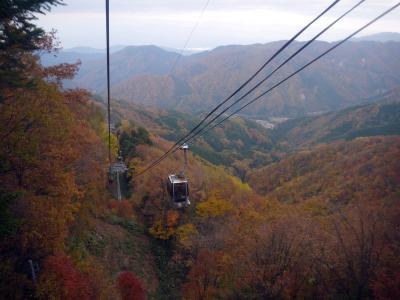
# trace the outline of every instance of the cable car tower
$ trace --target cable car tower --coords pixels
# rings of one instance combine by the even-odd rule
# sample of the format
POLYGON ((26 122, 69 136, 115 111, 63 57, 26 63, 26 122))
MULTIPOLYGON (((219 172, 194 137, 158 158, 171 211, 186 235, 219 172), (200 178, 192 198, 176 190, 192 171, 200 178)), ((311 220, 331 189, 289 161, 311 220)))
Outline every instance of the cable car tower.
POLYGON ((119 151, 118 160, 119 161, 112 163, 109 170, 110 178, 110 183, 112 183, 115 178, 116 184, 116 188, 115 186, 116 191, 115 195, 117 199, 117 200, 121 201, 122 199, 121 184, 121 180, 124 180, 123 174, 128 171, 128 168, 123 161, 122 154, 121 156, 121 151, 119 151))
POLYGON ((187 152, 189 147, 185 142, 180 148, 184 154, 184 162, 183 169, 177 174, 169 174, 167 180, 167 190, 172 203, 175 208, 182 208, 190 206, 189 193, 189 186, 187 178, 185 176, 185 172, 187 168, 187 152))
POLYGON ((115 178, 116 184, 116 193, 114 194, 119 201, 122 201, 121 182, 123 179, 122 175, 128 171, 128 168, 123 161, 122 154, 120 150, 118 152, 118 159, 116 162, 112 162, 111 145, 111 133, 116 134, 115 125, 111 121, 110 90, 110 53, 109 30, 109 0, 106 0, 106 49, 106 55, 107 63, 106 61, 107 69, 107 101, 108 135, 108 156, 110 165, 108 175, 109 173, 109 184, 111 187, 115 178))

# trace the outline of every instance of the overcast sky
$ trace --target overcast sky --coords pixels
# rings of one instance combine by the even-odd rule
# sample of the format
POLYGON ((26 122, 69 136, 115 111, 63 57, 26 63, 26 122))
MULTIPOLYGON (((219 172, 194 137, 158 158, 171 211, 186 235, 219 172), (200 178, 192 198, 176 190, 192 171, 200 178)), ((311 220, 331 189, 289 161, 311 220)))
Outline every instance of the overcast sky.
MULTIPOLYGON (((213 48, 220 45, 263 43, 276 40, 287 39, 330 4, 334 0, 210 0, 209 4, 187 47, 188 48, 213 48)), ((195 24, 207 0, 110 0, 110 39, 111 45, 138 45, 151 44, 178 48, 182 48, 188 36, 195 24)), ((66 5, 57 7, 45 16, 39 16, 38 23, 47 30, 54 29, 58 30, 58 35, 64 48, 69 48, 77 46, 87 46, 99 48, 105 48, 105 0, 64 0, 66 5)), ((397 0, 367 0, 366 2, 324 35, 321 39, 330 41, 340 39, 399 1, 397 0)), ((400 32, 400 7, 388 16, 373 25, 359 36, 385 31, 400 32)), ((360 0, 342 0, 320 21, 306 34, 300 40, 304 40, 360 0)))

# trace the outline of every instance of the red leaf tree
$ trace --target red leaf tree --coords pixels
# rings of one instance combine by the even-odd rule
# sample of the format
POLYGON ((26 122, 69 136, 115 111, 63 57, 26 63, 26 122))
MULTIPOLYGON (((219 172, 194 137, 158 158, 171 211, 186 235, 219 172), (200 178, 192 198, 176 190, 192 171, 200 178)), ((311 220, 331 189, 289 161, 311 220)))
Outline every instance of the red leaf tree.
POLYGON ((47 299, 84 300, 93 298, 93 291, 87 276, 75 268, 72 261, 68 256, 61 255, 59 256, 49 256, 44 263, 43 273, 41 275, 37 292, 39 298, 47 299))
POLYGON ((117 283, 119 291, 120 291, 121 298, 124 300, 146 300, 146 292, 141 281, 133 274, 133 273, 125 271, 127 272, 122 272, 118 277, 117 283))

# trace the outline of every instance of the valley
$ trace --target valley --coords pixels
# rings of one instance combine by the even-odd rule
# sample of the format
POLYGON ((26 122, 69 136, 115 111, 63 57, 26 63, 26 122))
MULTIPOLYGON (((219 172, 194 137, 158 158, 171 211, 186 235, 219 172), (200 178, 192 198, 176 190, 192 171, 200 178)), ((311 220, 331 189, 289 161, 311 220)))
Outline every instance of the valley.
MULTIPOLYGON (((237 176, 244 180, 247 170, 269 164, 280 160, 289 154, 300 150, 314 147, 321 144, 337 141, 350 141, 358 137, 363 137, 400 134, 400 89, 395 89, 379 97, 374 98, 374 103, 361 105, 316 116, 310 116, 285 120, 281 118, 270 118, 276 122, 273 128, 266 128, 257 122, 245 117, 235 117, 191 143, 191 150, 197 155, 211 163, 228 167, 237 176)), ((146 128, 152 133, 172 142, 178 139, 186 133, 200 121, 200 117, 187 113, 183 113, 173 110, 164 110, 139 106, 126 101, 116 101, 114 108, 114 119, 118 125, 124 118, 133 124, 146 128)))

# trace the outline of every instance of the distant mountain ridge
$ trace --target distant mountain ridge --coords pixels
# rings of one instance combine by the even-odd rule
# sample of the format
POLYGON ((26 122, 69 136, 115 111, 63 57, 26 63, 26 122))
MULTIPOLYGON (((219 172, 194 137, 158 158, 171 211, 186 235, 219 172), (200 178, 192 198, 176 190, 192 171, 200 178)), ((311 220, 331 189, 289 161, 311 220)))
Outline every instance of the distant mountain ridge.
POLYGON ((384 42, 389 42, 391 41, 396 42, 400 42, 400 33, 396 32, 381 32, 383 33, 378 33, 360 37, 354 39, 354 41, 365 41, 384 42))
MULTIPOLYGON (((178 58, 179 54, 161 49, 155 46, 131 46, 111 54, 111 77, 113 97, 145 105, 152 105, 166 109, 171 108, 188 112, 199 112, 209 110, 233 91, 253 73, 282 43, 282 41, 263 44, 222 46, 212 50, 178 58)), ((343 45, 247 109, 243 113, 254 118, 274 117, 279 116, 295 117, 317 112, 336 110, 365 102, 367 98, 379 95, 400 85, 400 43, 358 42, 353 41, 343 45)), ((105 57, 96 58, 97 53, 83 60, 80 72, 74 81, 67 83, 67 87, 76 86, 86 88, 97 93, 104 94, 105 88, 105 57)), ((332 44, 324 42, 315 42, 280 71, 270 84, 289 74, 328 48, 332 44)), ((303 44, 297 41, 283 53, 281 57, 259 76, 266 75, 281 61, 303 44)))
MULTIPOLYGON (((105 54, 106 53, 106 49, 104 47, 104 49, 89 47, 82 46, 82 47, 77 46, 79 47, 67 48, 69 49, 64 49, 63 52, 67 52, 84 53, 101 53, 105 54)), ((114 53, 121 50, 126 47, 128 46, 124 45, 116 45, 110 47, 110 53, 114 53)))
MULTIPOLYGON (((76 46, 78 47, 66 48, 68 49, 63 49, 62 52, 87 53, 106 53, 106 49, 104 48, 97 48, 82 46, 76 46)), ((183 55, 189 55, 201 52, 206 51, 209 49, 195 48, 180 49, 176 48, 163 46, 155 46, 162 49, 166 51, 178 53, 183 53, 183 55)), ((119 51, 127 47, 136 47, 147 46, 145 45, 136 46, 132 45, 115 45, 110 47, 110 52, 111 54, 119 51)))
MULTIPOLYGON (((400 58, 397 53, 400 53, 400 43, 383 43, 371 42, 367 43, 349 42, 299 74, 261 100, 250 106, 243 113, 254 118, 262 118, 268 116, 282 116, 295 117, 319 111, 328 111, 341 109, 353 105, 363 103, 365 99, 382 93, 400 85, 400 58)), ((114 97, 146 105, 154 105, 163 108, 176 108, 180 110, 193 112, 209 110, 233 91, 243 82, 280 46, 281 42, 260 45, 219 47, 211 51, 182 58, 173 74, 138 74, 124 81, 114 84, 112 91, 114 97)), ((261 91, 306 63, 329 47, 330 43, 316 42, 279 72, 269 85, 264 85, 261 91)), ((284 53, 285 57, 303 44, 295 43, 284 53)), ((277 67, 278 60, 267 71, 263 71, 259 78, 277 67)))
MULTIPOLYGON (((111 84, 113 85, 122 82, 128 78, 132 78, 138 75, 154 75, 154 76, 167 74, 179 55, 173 52, 169 52, 155 46, 128 46, 110 56, 110 62, 111 84)), ((106 65, 104 60, 98 61, 89 61, 85 64, 83 64, 79 73, 73 83, 78 86, 84 87, 98 92, 104 90, 105 86, 105 71, 106 65)))
MULTIPOLYGON (((55 54, 51 54, 45 53, 41 55, 41 60, 43 64, 47 66, 56 64, 61 63, 74 63, 79 60, 84 64, 88 61, 96 60, 105 59, 106 49, 82 46, 77 46, 79 47, 75 47, 64 49, 55 54)), ((138 46, 116 45, 110 47, 110 54, 113 54, 122 50, 126 48, 143 47, 156 47, 168 52, 171 52, 187 56, 195 54, 202 52, 207 51, 207 49, 185 49, 183 50, 170 47, 156 46, 150 45, 138 46)))

